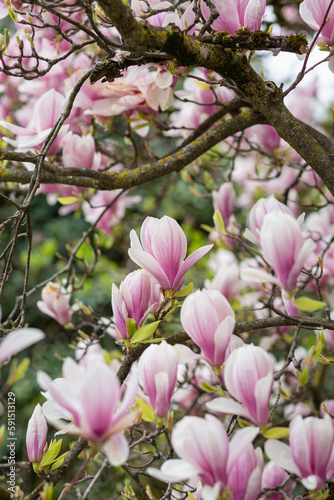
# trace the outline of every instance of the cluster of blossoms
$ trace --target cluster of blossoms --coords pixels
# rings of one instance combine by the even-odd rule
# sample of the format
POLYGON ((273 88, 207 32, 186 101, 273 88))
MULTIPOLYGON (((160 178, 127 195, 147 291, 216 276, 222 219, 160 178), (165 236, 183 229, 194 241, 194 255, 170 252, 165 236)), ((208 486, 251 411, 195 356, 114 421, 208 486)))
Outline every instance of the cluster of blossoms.
MULTIPOLYGON (((255 500, 259 498, 284 500, 285 495, 292 495, 296 482, 309 491, 319 491, 334 474, 333 400, 327 400, 316 408, 301 391, 320 354, 316 349, 323 339, 333 350, 334 336, 329 328, 319 335, 315 349, 296 348, 299 326, 298 296, 303 289, 311 296, 325 297, 332 309, 334 277, 334 215, 332 206, 305 217, 298 209, 305 185, 325 190, 320 179, 305 169, 301 157, 286 146, 272 126, 258 125, 238 139, 237 148, 243 149, 228 180, 216 190, 210 189, 214 209, 222 222, 210 234, 211 242, 187 255, 187 238, 181 226, 171 216, 145 218, 139 235, 132 229, 128 257, 141 268, 130 272, 118 286, 113 282, 111 292, 112 316, 105 331, 126 351, 130 368, 125 379, 119 371, 119 363, 104 352, 98 341, 85 345, 83 357, 77 350, 77 360, 68 357, 63 361, 61 377, 54 379, 41 370, 37 378, 46 402, 37 405, 28 424, 26 438, 27 456, 37 472, 46 466, 48 424, 69 435, 81 436, 107 458, 112 467, 131 463, 150 431, 157 453, 144 450, 154 458, 171 457, 173 448, 178 458, 166 460, 160 468, 144 466, 146 475, 177 486, 172 494, 188 493, 197 500, 255 500), (268 339, 252 344, 245 328, 238 336, 238 320, 242 309, 257 318, 290 317, 291 322, 268 339), (210 252, 211 280, 204 281, 204 288, 192 292, 185 282, 187 272, 210 252), (176 342, 162 331, 179 308, 180 329, 188 346, 176 342), (171 429, 171 443, 167 454, 153 440, 171 429), (249 213, 247 230, 240 230, 239 212, 249 213), (272 193, 287 192, 285 203, 280 202, 272 193), (290 323, 298 326, 291 345, 290 323), (267 156, 258 169, 258 152, 267 156), (280 399, 281 395, 292 402, 289 409, 280 399), (237 197, 237 184, 243 185, 243 194, 237 197), (241 428, 231 428, 236 415, 241 428), (274 424, 284 419, 284 432, 274 424), (281 347, 290 348, 281 358, 281 347), (142 348, 139 359, 131 357, 142 348), (277 339, 278 349, 270 351, 277 339), (289 435, 289 445, 281 440, 289 435), (172 427, 175 412, 178 422, 172 427), (253 146, 256 139, 258 151, 253 146)), ((220 75, 202 68, 191 70, 182 90, 174 90, 179 79, 184 77, 182 68, 151 63, 125 70, 113 81, 84 83, 69 115, 47 153, 49 162, 70 170, 72 178, 79 169, 93 178, 103 172, 111 175, 128 170, 119 160, 117 137, 136 143, 133 137, 150 138, 151 129, 165 129, 159 119, 169 117, 164 137, 183 139, 236 96, 232 89, 220 86, 220 75), (113 139, 98 140, 99 127, 113 139), (126 125, 118 129, 117 118, 121 114, 126 125)), ((28 40, 41 57, 41 71, 49 57, 60 60, 33 85, 19 84, 14 75, 1 74, 1 85, 6 86, 0 111, 2 141, 20 152, 40 151, 64 109, 68 95, 91 62, 86 52, 72 53, 69 40, 56 41, 57 25, 64 33, 73 28, 69 21, 33 6, 30 14, 47 23, 42 30, 24 29, 27 12, 17 13, 18 38, 28 40)), ((128 209, 141 200, 140 196, 128 196, 120 190, 94 191, 76 185, 42 184, 38 193, 46 195, 50 204, 61 201, 60 215, 82 211, 86 221, 111 236, 128 209)), ((131 8, 137 18, 159 28, 173 25, 173 29, 197 35, 212 13, 208 4, 201 0, 196 16, 196 2, 186 2, 178 11, 170 1, 132 0, 131 8)), ((260 29, 266 6, 265 0, 211 0, 218 14, 211 28, 233 34, 243 26, 252 31, 260 29)), ((73 287, 50 281, 43 289, 36 307, 66 329, 75 329, 77 306, 70 306, 73 287)), ((321 30, 319 41, 333 47, 334 3, 330 9, 327 23, 323 22, 330 0, 315 3, 305 0, 300 7, 300 15, 310 27, 321 30)), ((45 336, 40 330, 23 328, 9 334, 0 344, 0 364, 45 336)), ((8 64, 19 57, 25 70, 32 70, 32 58, 19 53, 16 38, 10 40, 2 57, 8 64)), ((96 6, 95 17, 100 20, 103 36, 119 45, 119 33, 107 24, 96 6)), ((85 32, 73 33, 75 44, 91 45, 85 32)), ((82 10, 73 10, 71 20, 84 24, 82 10)), ((296 117, 307 120, 308 105, 295 110, 296 117)), ((114 63, 124 62, 129 54, 115 52, 114 63)), ((302 91, 311 106, 313 87, 302 91)), ((226 145, 219 145, 219 154, 225 151, 226 145)), ((234 138, 226 141, 235 148, 234 138)), ((0 16, 8 11, 1 6, 0 16)))
MULTIPOLYGON (((129 459, 131 444, 123 432, 141 418, 136 399, 152 407, 158 429, 170 420, 171 404, 174 411, 189 403, 190 391, 184 384, 185 376, 197 388, 202 382, 221 385, 225 392, 223 397, 211 396, 206 402, 206 417, 190 416, 182 418, 172 431, 171 442, 179 458, 166 461, 159 470, 151 467, 147 470, 148 474, 165 482, 199 484, 195 493, 199 498, 216 500, 221 495, 228 495, 232 498, 257 499, 263 488, 275 488, 288 479, 288 472, 300 478, 305 488, 311 491, 320 489, 333 472, 334 462, 334 443, 333 426, 327 413, 322 418, 310 417, 303 419, 298 408, 290 424, 290 447, 280 440, 270 439, 265 442, 266 455, 273 461, 264 468, 262 449, 251 443, 271 426, 270 400, 275 392, 274 375, 278 366, 274 357, 261 347, 246 343, 234 333, 235 315, 230 301, 215 287, 190 293, 182 303, 180 318, 182 327, 202 352, 197 355, 187 347, 179 345, 172 346, 164 340, 159 344, 149 346, 141 356, 138 365, 133 365, 122 391, 116 373, 118 366, 108 364, 101 348, 97 345, 88 347, 84 356, 78 361, 68 358, 63 362, 63 377, 53 381, 46 373, 40 373, 38 379, 47 400, 42 409, 37 406, 28 426, 27 445, 29 460, 40 463, 46 440, 46 419, 63 432, 82 436, 90 442, 100 446, 112 465, 120 465, 129 459), (222 422, 218 417, 229 414, 238 415, 253 424, 229 436, 226 431, 226 416, 222 422), (194 367, 191 376, 184 367, 194 367), (205 375, 203 361, 208 371, 205 375)), ((204 246, 186 257, 187 244, 184 232, 174 219, 164 215, 161 219, 147 218, 142 225, 139 239, 135 232, 131 232, 130 258, 143 267, 128 275, 119 287, 112 285, 112 303, 116 338, 129 343, 137 332, 145 328, 145 323, 154 313, 157 320, 167 304, 181 294, 186 272, 211 249, 212 245, 204 246)), ((250 213, 247 237, 260 247, 268 261, 265 232, 268 218, 276 217, 278 225, 283 215, 286 227, 292 227, 296 232, 286 236, 296 238, 301 249, 305 244, 302 239, 300 222, 295 221, 288 207, 271 198, 259 200, 250 213)), ((269 261, 275 273, 274 282, 285 291, 294 291, 303 262, 289 261, 288 271, 284 274, 274 259, 269 261), (288 277, 294 265, 296 269, 292 278, 288 277)), ((52 293, 59 293, 68 306, 68 298, 60 287, 52 293)), ((293 482, 289 481, 285 491, 293 490, 293 482)), ((293 376, 287 383, 287 388, 295 383, 293 376)), ((47 313, 56 319, 54 310, 47 313)), ((279 244, 272 235, 273 244, 279 244)), ((276 498, 284 498, 278 492, 276 498)))

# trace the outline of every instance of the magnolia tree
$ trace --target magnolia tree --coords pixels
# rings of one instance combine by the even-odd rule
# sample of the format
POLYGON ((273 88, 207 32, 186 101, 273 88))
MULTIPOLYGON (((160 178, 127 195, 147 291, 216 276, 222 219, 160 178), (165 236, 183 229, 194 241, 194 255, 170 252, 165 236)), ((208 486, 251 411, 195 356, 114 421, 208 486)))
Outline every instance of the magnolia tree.
POLYGON ((0 357, 2 429, 1 498, 52 499, 58 498, 238 500, 301 498, 324 499, 334 496, 334 400, 333 389, 334 309, 334 148, 330 110, 334 63, 334 0, 174 0, 170 1, 148 0, 3 0, 0 10, 3 19, 0 49, 1 256, 0 296, 2 301, 0 357), (35 343, 29 358, 9 359, 35 343))

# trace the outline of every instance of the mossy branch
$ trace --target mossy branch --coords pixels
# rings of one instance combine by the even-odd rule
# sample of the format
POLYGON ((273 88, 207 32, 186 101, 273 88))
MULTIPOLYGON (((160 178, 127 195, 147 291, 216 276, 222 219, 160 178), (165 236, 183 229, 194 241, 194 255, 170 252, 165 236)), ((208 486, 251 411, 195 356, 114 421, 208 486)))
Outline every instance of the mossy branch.
MULTIPOLYGON (((259 113, 252 111, 245 111, 236 116, 226 120, 183 147, 180 151, 155 162, 141 166, 133 170, 124 171, 119 173, 113 172, 101 172, 83 168, 77 168, 59 167, 45 160, 40 182, 52 184, 56 183, 95 188, 100 190, 127 189, 131 188, 180 170, 221 141, 258 123, 263 123, 263 118, 259 113)), ((0 182, 17 182, 23 184, 29 183, 33 173, 19 167, 0 168, 0 182)), ((0 149, 0 159, 36 163, 39 157, 30 153, 18 153, 0 149)))
POLYGON ((317 142, 288 110, 284 104, 282 90, 272 82, 265 82, 251 66, 246 56, 210 43, 201 42, 194 37, 183 34, 180 30, 175 30, 156 28, 135 19, 130 8, 125 5, 122 0, 100 0, 100 4, 120 33, 126 45, 137 53, 153 50, 167 53, 179 66, 201 66, 215 71, 238 88, 242 95, 251 102, 255 110, 260 112, 264 116, 268 123, 275 127, 278 133, 314 170, 327 186, 330 191, 334 196, 334 155, 317 142))

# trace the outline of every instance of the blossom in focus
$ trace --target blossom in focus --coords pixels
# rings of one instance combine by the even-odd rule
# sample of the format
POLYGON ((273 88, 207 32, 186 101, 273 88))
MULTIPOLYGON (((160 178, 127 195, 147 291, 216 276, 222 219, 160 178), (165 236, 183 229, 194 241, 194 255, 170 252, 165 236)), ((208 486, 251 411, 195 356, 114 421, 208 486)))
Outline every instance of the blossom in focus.
POLYGON ((304 0, 300 5, 299 9, 300 15, 306 24, 317 32, 325 20, 326 22, 321 31, 318 41, 326 44, 330 46, 334 44, 334 3, 331 7, 327 16, 326 15, 330 2, 330 0, 323 0, 319 1, 309 0, 304 0))
POLYGON ((232 183, 226 182, 220 186, 219 191, 213 191, 212 194, 214 209, 220 212, 224 222, 224 225, 227 226, 230 218, 234 211, 236 194, 235 193, 232 183))
MULTIPOLYGON (((220 16, 210 25, 215 31, 226 31, 230 34, 233 34, 242 27, 247 26, 250 31, 259 30, 260 28, 266 5, 266 0, 211 0, 220 16)), ((205 20, 208 20, 210 16, 210 10, 206 3, 202 0, 201 3, 201 10, 205 20)))
POLYGON ((0 342, 0 365, 6 361, 19 352, 36 343, 45 338, 45 334, 41 330, 34 328, 19 328, 3 337, 3 338, 0 342))
POLYGON ((247 418, 258 425, 263 425, 267 423, 269 419, 269 400, 271 393, 273 383, 274 367, 271 357, 262 348, 252 345, 246 345, 234 350, 229 356, 224 367, 224 382, 227 390, 237 401, 224 397, 215 399, 206 405, 210 410, 236 414, 247 418))
POLYGON ((214 416, 206 415, 205 419, 195 416, 187 416, 177 423, 172 433, 172 441, 173 447, 180 459, 168 460, 162 465, 161 470, 150 468, 147 471, 150 475, 166 482, 173 482, 178 483, 193 477, 199 477, 203 484, 203 498, 217 499, 227 486, 231 489, 234 498, 252 500, 256 500, 261 489, 261 479, 263 464, 262 452, 259 448, 254 450, 252 442, 258 433, 258 428, 250 427, 238 431, 229 443, 227 434, 222 424, 214 416))
POLYGON ((48 428, 46 419, 43 413, 42 408, 39 404, 37 404, 31 417, 28 423, 26 435, 26 445, 29 461, 33 463, 41 461, 43 455, 43 451, 46 443, 47 435, 48 428))
POLYGON ((132 260, 152 275, 164 290, 178 290, 182 286, 186 272, 202 257, 212 248, 212 245, 205 246, 195 251, 186 258, 187 246, 186 237, 182 229, 175 220, 167 216, 164 216, 160 219, 152 217, 147 217, 142 225, 140 233, 141 243, 134 229, 130 232, 131 246, 129 250, 129 255, 132 260))
POLYGON ((118 331, 122 338, 130 338, 126 323, 128 318, 134 319, 136 324, 136 328, 141 327, 145 321, 149 313, 155 310, 157 303, 149 305, 152 293, 152 283, 151 278, 144 270, 138 270, 129 274, 121 284, 119 290, 115 284, 112 285, 112 306, 115 324, 118 331))
POLYGON ((291 421, 289 439, 290 446, 278 440, 268 440, 265 444, 265 449, 266 453, 270 459, 286 471, 294 474, 298 477, 302 479, 302 483, 305 488, 312 491, 320 489, 326 480, 330 478, 333 472, 334 459, 333 448, 333 442, 334 432, 330 417, 326 414, 324 418, 308 417, 303 419, 299 414, 291 421))
POLYGON ((121 387, 116 373, 98 356, 95 360, 93 354, 88 360, 86 367, 77 363, 72 358, 66 358, 63 364, 63 378, 53 380, 44 372, 39 372, 38 379, 40 386, 47 391, 44 395, 48 400, 43 406, 43 411, 46 417, 68 434, 81 435, 87 440, 93 443, 100 444, 112 465, 121 465, 127 460, 129 453, 129 445, 122 431, 134 424, 137 414, 129 412, 136 398, 138 384, 136 371, 133 367, 127 380, 127 385, 122 397, 121 387))
POLYGON ((140 358, 138 369, 139 381, 149 398, 150 403, 155 412, 158 417, 164 417, 169 413, 170 401, 176 384, 178 364, 178 356, 175 349, 163 340, 160 345, 150 345, 144 352, 140 358))
POLYGON ((38 308, 44 313, 56 320, 60 325, 65 325, 71 321, 72 311, 70 305, 71 294, 65 290, 62 286, 53 282, 49 282, 42 290, 41 296, 42 300, 37 302, 38 308))
POLYGON ((182 326, 186 332, 197 345, 201 348, 204 359, 214 366, 218 367, 222 366, 225 360, 227 350, 231 340, 235 324, 235 318, 234 313, 227 299, 217 290, 207 290, 199 290, 187 297, 182 305, 180 318, 182 326))
MULTIPOLYGON (((334 45, 334 4, 332 4, 327 15, 326 14, 331 0, 323 0, 319 1, 309 0, 305 0, 300 4, 299 11, 300 15, 306 24, 316 31, 318 31, 323 23, 325 23, 321 30, 319 38, 317 40, 318 43, 323 43, 330 46, 334 45)), ((329 66, 330 71, 334 72, 334 58, 330 57, 329 66)))

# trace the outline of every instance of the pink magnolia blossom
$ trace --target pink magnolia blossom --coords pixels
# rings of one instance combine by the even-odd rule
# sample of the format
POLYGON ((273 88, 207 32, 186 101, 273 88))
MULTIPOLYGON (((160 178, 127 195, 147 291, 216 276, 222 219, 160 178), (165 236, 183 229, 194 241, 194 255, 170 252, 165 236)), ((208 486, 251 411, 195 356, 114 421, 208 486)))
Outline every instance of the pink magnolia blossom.
POLYGON ((262 226, 264 221, 264 217, 269 213, 277 211, 285 213, 292 215, 291 210, 284 204, 278 201, 274 196, 275 195, 271 195, 267 198, 262 198, 257 201, 250 211, 248 225, 249 223, 249 229, 246 229, 244 234, 247 239, 253 243, 259 246, 260 244, 260 237, 262 226))
MULTIPOLYGON (((325 20, 326 12, 330 4, 330 0, 323 0, 319 1, 309 0, 305 0, 301 4, 299 9, 300 15, 306 24, 316 31, 318 31, 321 25, 325 20)), ((334 5, 332 5, 329 12, 327 16, 327 21, 322 29, 318 42, 326 43, 330 46, 334 44, 334 5)))
POLYGON ((37 302, 37 307, 44 313, 56 320, 60 325, 65 325, 71 321, 72 311, 70 305, 71 294, 68 292, 60 285, 58 283, 50 282, 42 290, 42 295, 41 293, 42 300, 37 302))
POLYGON ((149 398, 150 403, 155 412, 158 417, 163 417, 167 415, 169 411, 171 398, 176 384, 178 363, 178 356, 176 350, 164 341, 159 345, 151 345, 145 350, 140 359, 138 368, 139 374, 139 381, 149 398))
MULTIPOLYGON (((49 134, 59 117, 65 102, 65 98, 58 92, 51 88, 39 98, 34 104, 30 120, 26 127, 23 127, 3 121, 0 122, 0 125, 7 129, 11 132, 16 135, 16 140, 5 138, 6 142, 22 150, 33 148, 39 149, 49 134)), ((51 147, 48 152, 51 155, 55 154, 69 129, 69 125, 63 125, 61 128, 57 137, 53 142, 51 147)))
POLYGON ((327 412, 331 418, 331 420, 334 427, 334 401, 333 399, 331 400, 325 400, 321 403, 320 408, 320 413, 323 418, 327 412), (326 410, 325 412, 324 406, 325 404, 326 410))
POLYGON ((127 460, 129 453, 128 443, 122 431, 132 425, 136 418, 136 413, 129 413, 136 397, 138 384, 136 371, 132 369, 128 379, 127 386, 122 399, 120 384, 116 374, 105 362, 101 362, 100 355, 95 360, 93 354, 89 359, 86 367, 77 363, 72 358, 66 358, 63 364, 63 378, 52 380, 45 372, 39 372, 38 380, 42 388, 47 391, 45 395, 48 400, 43 406, 43 411, 47 418, 51 420, 54 425, 70 434, 81 435, 88 441, 101 445, 109 460, 112 465, 120 465, 127 460), (65 421, 71 421, 70 425, 65 421))
MULTIPOLYGON (((226 31, 231 34, 233 34, 241 28, 239 27, 247 26, 251 32, 252 31, 260 29, 262 19, 266 5, 266 0, 213 0, 214 5, 219 14, 219 16, 211 25, 214 30, 221 31, 226 31)), ((206 3, 202 0, 201 5, 202 14, 206 20, 210 18, 210 10, 206 3)))
POLYGON ((219 411, 223 413, 233 413, 247 418, 258 425, 263 425, 267 423, 269 418, 269 400, 271 393, 273 383, 274 367, 271 357, 262 348, 252 345, 245 345, 231 352, 224 367, 224 381, 227 390, 239 403, 231 399, 223 397, 215 399, 207 404, 208 408, 213 411, 219 411))
MULTIPOLYGON (((97 170, 100 166, 102 161, 101 157, 101 153, 95 151, 95 145, 93 137, 89 134, 80 136, 76 134, 67 133, 65 143, 63 149, 63 163, 65 167, 76 168, 85 168, 97 170)), ((85 191, 85 188, 74 186, 70 186, 59 184, 41 184, 39 192, 48 195, 48 202, 52 205, 56 203, 59 197, 75 197, 80 200, 82 191, 85 191)), ((79 205, 78 201, 62 206, 59 211, 60 215, 65 215, 77 209, 79 205)))
POLYGON ((215 274, 212 280, 205 280, 205 287, 208 291, 213 289, 220 291, 231 304, 233 299, 239 296, 241 290, 245 287, 246 283, 240 279, 240 271, 238 262, 234 254, 227 250, 220 249, 215 254, 211 254, 209 266, 215 274))
POLYGON ((100 117, 108 117, 120 114, 124 112, 131 113, 136 109, 140 110, 144 113, 148 113, 147 104, 153 111, 165 110, 173 104, 174 97, 172 88, 173 78, 171 74, 165 78, 161 78, 160 70, 150 71, 151 65, 147 65, 142 67, 135 67, 126 72, 114 82, 108 84, 103 91, 103 98, 92 101, 92 108, 87 113, 96 115, 100 117))
MULTIPOLYGON (((133 0, 131 3, 131 8, 135 13, 137 17, 148 13, 148 5, 158 13, 147 18, 147 22, 154 26, 164 27, 173 23, 182 30, 193 24, 195 20, 195 14, 193 10, 194 3, 192 2, 187 8, 180 18, 177 12, 165 10, 173 6, 169 1, 151 0, 145 2, 142 0, 133 0), (159 12, 160 9, 163 12, 159 12)), ((194 34, 195 26, 189 31, 189 34, 194 34)))
POLYGON ((163 464, 160 471, 149 467, 148 472, 151 476, 167 482, 180 482, 189 478, 198 477, 204 485, 203 490, 203 498, 218 499, 219 494, 223 493, 226 487, 229 487, 235 500, 256 500, 261 489, 261 479, 263 464, 262 453, 260 449, 254 450, 251 443, 258 433, 258 428, 250 427, 241 430, 236 433, 229 443, 227 434, 222 424, 214 417, 210 415, 206 415, 205 419, 194 416, 187 416, 177 423, 172 433, 172 440, 173 448, 181 459, 169 460, 163 464))
POLYGON ((48 426, 40 404, 37 404, 31 417, 28 424, 26 435, 26 445, 29 461, 33 463, 41 461, 47 437, 48 426))
POLYGON ((231 340, 235 324, 235 318, 234 313, 227 299, 217 290, 205 290, 197 291, 186 298, 181 309, 181 323, 186 332, 197 345, 201 348, 204 359, 214 366, 218 367, 222 366, 225 360, 227 350, 231 340))
POLYGON ((264 219, 260 237, 261 241, 261 247, 264 257, 273 268, 278 279, 279 285, 284 291, 293 291, 297 286, 297 279, 305 263, 315 248, 316 244, 310 239, 306 240, 304 239, 300 225, 293 217, 287 213, 275 211, 266 215, 264 219))
POLYGON ((290 433, 289 438, 290 446, 278 440, 268 440, 265 444, 265 451, 269 458, 283 469, 294 474, 302 479, 302 483, 307 490, 317 490, 322 487, 326 479, 330 478, 332 474, 332 469, 334 464, 333 443, 334 432, 330 417, 326 414, 324 418, 308 417, 304 419, 298 414, 290 423, 290 433))
POLYGON ((134 318, 137 328, 141 327, 145 321, 149 313, 155 310, 157 303, 149 305, 152 293, 152 285, 151 278, 144 270, 138 270, 129 274, 121 284, 119 290, 115 284, 112 285, 112 306, 115 324, 121 338, 130 338, 127 328, 126 322, 128 318, 134 318))
POLYGON ((160 219, 151 217, 147 217, 142 225, 140 234, 142 243, 133 229, 130 234, 131 244, 129 251, 129 255, 132 260, 152 275, 164 290, 178 290, 182 286, 186 272, 202 257, 212 248, 212 245, 205 246, 195 251, 186 258, 187 246, 186 236, 177 222, 168 216, 164 216, 160 219))
POLYGON ((230 218, 234 211, 236 194, 235 193, 232 183, 226 182, 220 186, 219 191, 213 191, 212 194, 214 209, 220 212, 224 222, 224 225, 227 226, 230 218))
POLYGON ((0 342, 0 365, 6 361, 19 352, 44 339, 45 335, 41 330, 34 328, 20 328, 3 337, 3 338, 0 342))
MULTIPOLYGON (((214 93, 209 81, 213 79, 220 79, 216 73, 209 72, 203 68, 202 69, 196 68, 189 73, 195 78, 186 78, 184 84, 183 90, 176 90, 175 95, 180 99, 173 104, 180 110, 172 113, 171 118, 172 124, 177 127, 196 128, 207 118, 220 108, 216 103, 218 101, 222 103, 230 101, 235 95, 233 91, 222 86, 215 86, 214 93), (207 83, 196 79, 196 77, 209 82, 207 83)), ((186 129, 183 134, 185 136, 189 135, 190 131, 186 129)), ((175 131, 170 131, 167 135, 175 135, 175 131)))
MULTIPOLYGON (((262 489, 267 488, 274 488, 280 485, 285 482, 289 475, 280 467, 271 461, 265 465, 263 472, 262 479, 262 489)), ((287 497, 283 494, 275 491, 270 491, 260 498, 271 500, 283 500, 287 497)), ((295 486, 295 483, 291 481, 289 484, 284 487, 284 490, 289 497, 292 496, 293 490, 295 486)))

